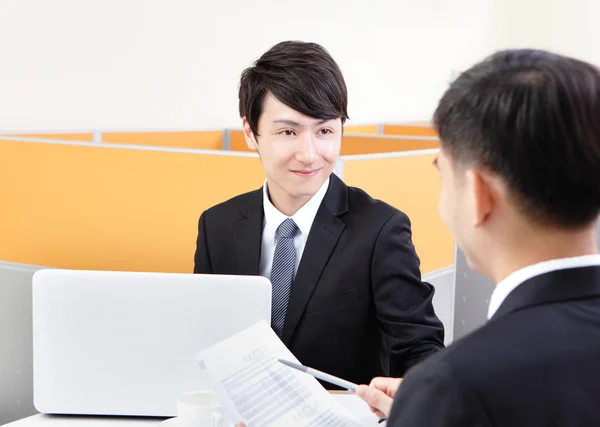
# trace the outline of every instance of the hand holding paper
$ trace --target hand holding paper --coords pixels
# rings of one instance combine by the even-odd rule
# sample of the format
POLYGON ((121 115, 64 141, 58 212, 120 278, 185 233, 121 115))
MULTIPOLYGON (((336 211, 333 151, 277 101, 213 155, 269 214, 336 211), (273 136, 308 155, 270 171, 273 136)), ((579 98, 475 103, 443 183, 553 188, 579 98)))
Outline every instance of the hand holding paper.
POLYGON ((270 426, 303 427, 329 426, 336 427, 356 427, 361 425, 358 419, 323 388, 316 379, 311 376, 279 363, 278 358, 298 363, 298 361, 279 339, 266 322, 263 321, 197 354, 196 359, 205 371, 232 421, 243 422, 249 427, 266 427, 270 426))

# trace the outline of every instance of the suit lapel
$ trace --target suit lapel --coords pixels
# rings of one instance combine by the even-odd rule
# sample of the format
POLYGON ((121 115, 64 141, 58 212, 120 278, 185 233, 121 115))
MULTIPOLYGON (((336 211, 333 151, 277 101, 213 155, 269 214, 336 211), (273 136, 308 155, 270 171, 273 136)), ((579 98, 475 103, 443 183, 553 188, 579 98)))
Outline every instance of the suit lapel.
POLYGON ((261 244, 264 215, 262 205, 262 189, 256 191, 252 194, 252 198, 249 204, 243 207, 242 212, 244 218, 236 224, 234 231, 235 250, 238 262, 238 274, 245 275, 258 275, 259 271, 261 250, 261 244))
POLYGON ((346 185, 332 173, 328 190, 316 215, 307 240, 300 263, 291 291, 282 338, 284 344, 289 345, 291 340, 324 269, 327 264, 332 253, 345 226, 344 222, 336 216, 348 211, 348 191, 346 185))
POLYGON ((532 278, 522 283, 507 296, 491 319, 493 320, 511 312, 533 306, 565 301, 596 297, 600 297, 600 266, 592 266, 564 269, 546 273, 532 278))

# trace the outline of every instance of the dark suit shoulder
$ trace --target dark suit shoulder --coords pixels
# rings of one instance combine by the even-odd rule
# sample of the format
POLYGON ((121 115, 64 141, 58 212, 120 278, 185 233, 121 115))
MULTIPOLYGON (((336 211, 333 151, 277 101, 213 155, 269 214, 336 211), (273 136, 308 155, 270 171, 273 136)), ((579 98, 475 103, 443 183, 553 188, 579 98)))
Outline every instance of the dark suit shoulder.
POLYGON ((228 222, 228 220, 239 220, 241 216, 245 215, 248 216, 258 209, 262 207, 262 189, 256 190, 238 195, 218 204, 213 206, 206 210, 203 214, 208 221, 228 222))
MULTIPOLYGON (((388 425, 395 427, 408 424, 453 427, 464 426, 468 427, 494 425, 503 426, 508 424, 499 423, 494 409, 498 404, 501 408, 506 405, 516 412, 520 411, 510 397, 519 395, 518 386, 528 381, 520 374, 521 369, 515 363, 514 352, 529 346, 527 342, 518 343, 519 339, 529 334, 516 331, 525 325, 503 320, 495 322, 490 322, 468 335, 455 341, 448 348, 434 354, 408 371, 396 397, 388 425), (429 410, 435 405, 436 411, 429 410)), ((526 365, 535 365, 535 360, 526 356, 526 365)), ((519 397, 523 401, 527 401, 529 397, 519 397)), ((526 395, 534 391, 528 388, 526 395)))
POLYGON ((595 367, 600 357, 600 342, 596 339, 600 332, 600 318, 592 320, 587 314, 591 312, 600 315, 600 299, 589 299, 580 301, 568 301, 531 307, 505 315, 489 322, 471 334, 455 342, 441 357, 452 366, 455 373, 477 386, 480 381, 487 382, 491 377, 500 382, 504 380, 510 381, 516 375, 530 376, 539 373, 542 377, 546 369, 562 370, 566 366, 583 365, 588 363, 590 368, 595 367))
POLYGON ((511 381, 510 376, 514 375, 515 369, 520 369, 514 357, 521 353, 519 357, 524 364, 523 368, 527 369, 529 365, 538 363, 531 357, 537 351, 529 350, 531 342, 530 338, 536 327, 513 318, 511 315, 486 324, 468 335, 455 341, 444 351, 436 354, 426 361, 419 368, 423 371, 436 371, 442 367, 451 371, 464 384, 481 390, 492 384, 498 386, 504 381, 511 381), (513 373, 507 377, 509 372, 513 373), (509 359, 513 359, 508 363, 509 359))
POLYGON ((469 387, 465 387, 460 378, 454 374, 452 367, 441 355, 448 350, 444 350, 433 355, 409 371, 396 394, 387 425, 391 427, 416 426, 439 427, 490 427, 496 424, 491 422, 487 409, 482 403, 478 395, 469 387))
MULTIPOLYGON (((600 396, 600 370, 598 366, 600 355, 600 300, 596 298, 577 301, 563 301, 531 307, 510 313, 494 319, 469 335, 456 341, 445 350, 434 355, 409 371, 406 377, 410 384, 418 385, 430 382, 432 376, 442 382, 447 378, 451 378, 463 395, 474 396, 493 425, 502 426, 526 425, 563 426, 561 416, 573 417, 572 408, 577 407, 584 409, 578 413, 582 420, 597 419, 600 415, 600 411, 594 399, 582 401, 579 396, 600 396), (555 408, 554 419, 539 408, 555 408)), ((571 425, 592 425, 581 421, 571 425)))
POLYGON ((348 186, 348 199, 350 211, 354 214, 359 215, 364 218, 369 218, 369 221, 376 221, 383 224, 393 217, 396 217, 401 220, 410 222, 408 216, 400 210, 381 200, 373 198, 365 191, 357 187, 348 186))

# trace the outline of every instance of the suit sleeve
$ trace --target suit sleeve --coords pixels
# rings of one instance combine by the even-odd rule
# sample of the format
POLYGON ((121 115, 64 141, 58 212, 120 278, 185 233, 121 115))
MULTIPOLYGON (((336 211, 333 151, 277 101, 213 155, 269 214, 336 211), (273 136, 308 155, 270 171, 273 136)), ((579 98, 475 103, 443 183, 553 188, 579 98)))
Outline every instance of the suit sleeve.
POLYGON ((206 213, 203 213, 200 217, 198 227, 198 231, 195 255, 194 260, 194 274, 209 274, 213 272, 208 251, 206 231, 206 213))
POLYGON ((401 384, 396 396, 387 424, 390 427, 420 426, 435 427, 491 427, 492 425, 484 407, 473 390, 462 384, 451 372, 448 366, 442 362, 434 365, 427 363, 421 365, 409 373, 401 384))
POLYGON ((411 239, 412 235, 409 218, 399 211, 388 220, 379 233, 375 247, 372 264, 372 282, 375 308, 389 359, 389 376, 402 377, 405 371, 444 346, 444 328, 434 311, 432 301, 434 293, 433 285, 421 281, 420 263, 411 239))

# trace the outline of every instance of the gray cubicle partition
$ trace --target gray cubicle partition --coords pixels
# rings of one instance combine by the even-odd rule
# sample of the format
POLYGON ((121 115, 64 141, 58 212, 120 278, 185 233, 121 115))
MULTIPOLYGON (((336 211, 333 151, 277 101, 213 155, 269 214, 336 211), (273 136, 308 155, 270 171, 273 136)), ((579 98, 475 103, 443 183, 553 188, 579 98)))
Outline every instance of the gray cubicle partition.
POLYGON ((433 301, 434 308, 437 315, 444 325, 445 333, 444 343, 448 345, 452 342, 453 338, 454 308, 454 268, 451 266, 423 275, 422 280, 434 286, 435 290, 433 301))
POLYGON ((3 262, 0 261, 0 425, 37 413, 33 405, 33 372, 32 327, 31 280, 34 273, 40 267, 3 262))
POLYGON ((489 279, 470 269, 466 261, 464 253, 457 246, 455 260, 455 284, 454 307, 454 323, 453 338, 456 340, 466 335, 480 326, 486 321, 489 302, 495 284, 489 279))
MULTIPOLYGON (((486 278, 472 270, 468 266, 463 252, 457 246, 455 261, 455 285, 454 308, 454 322, 453 337, 455 340, 464 336, 484 324, 487 318, 487 312, 491 295, 495 285, 490 279, 486 278)), ((600 247, 600 220, 596 228, 596 237, 600 247)))

